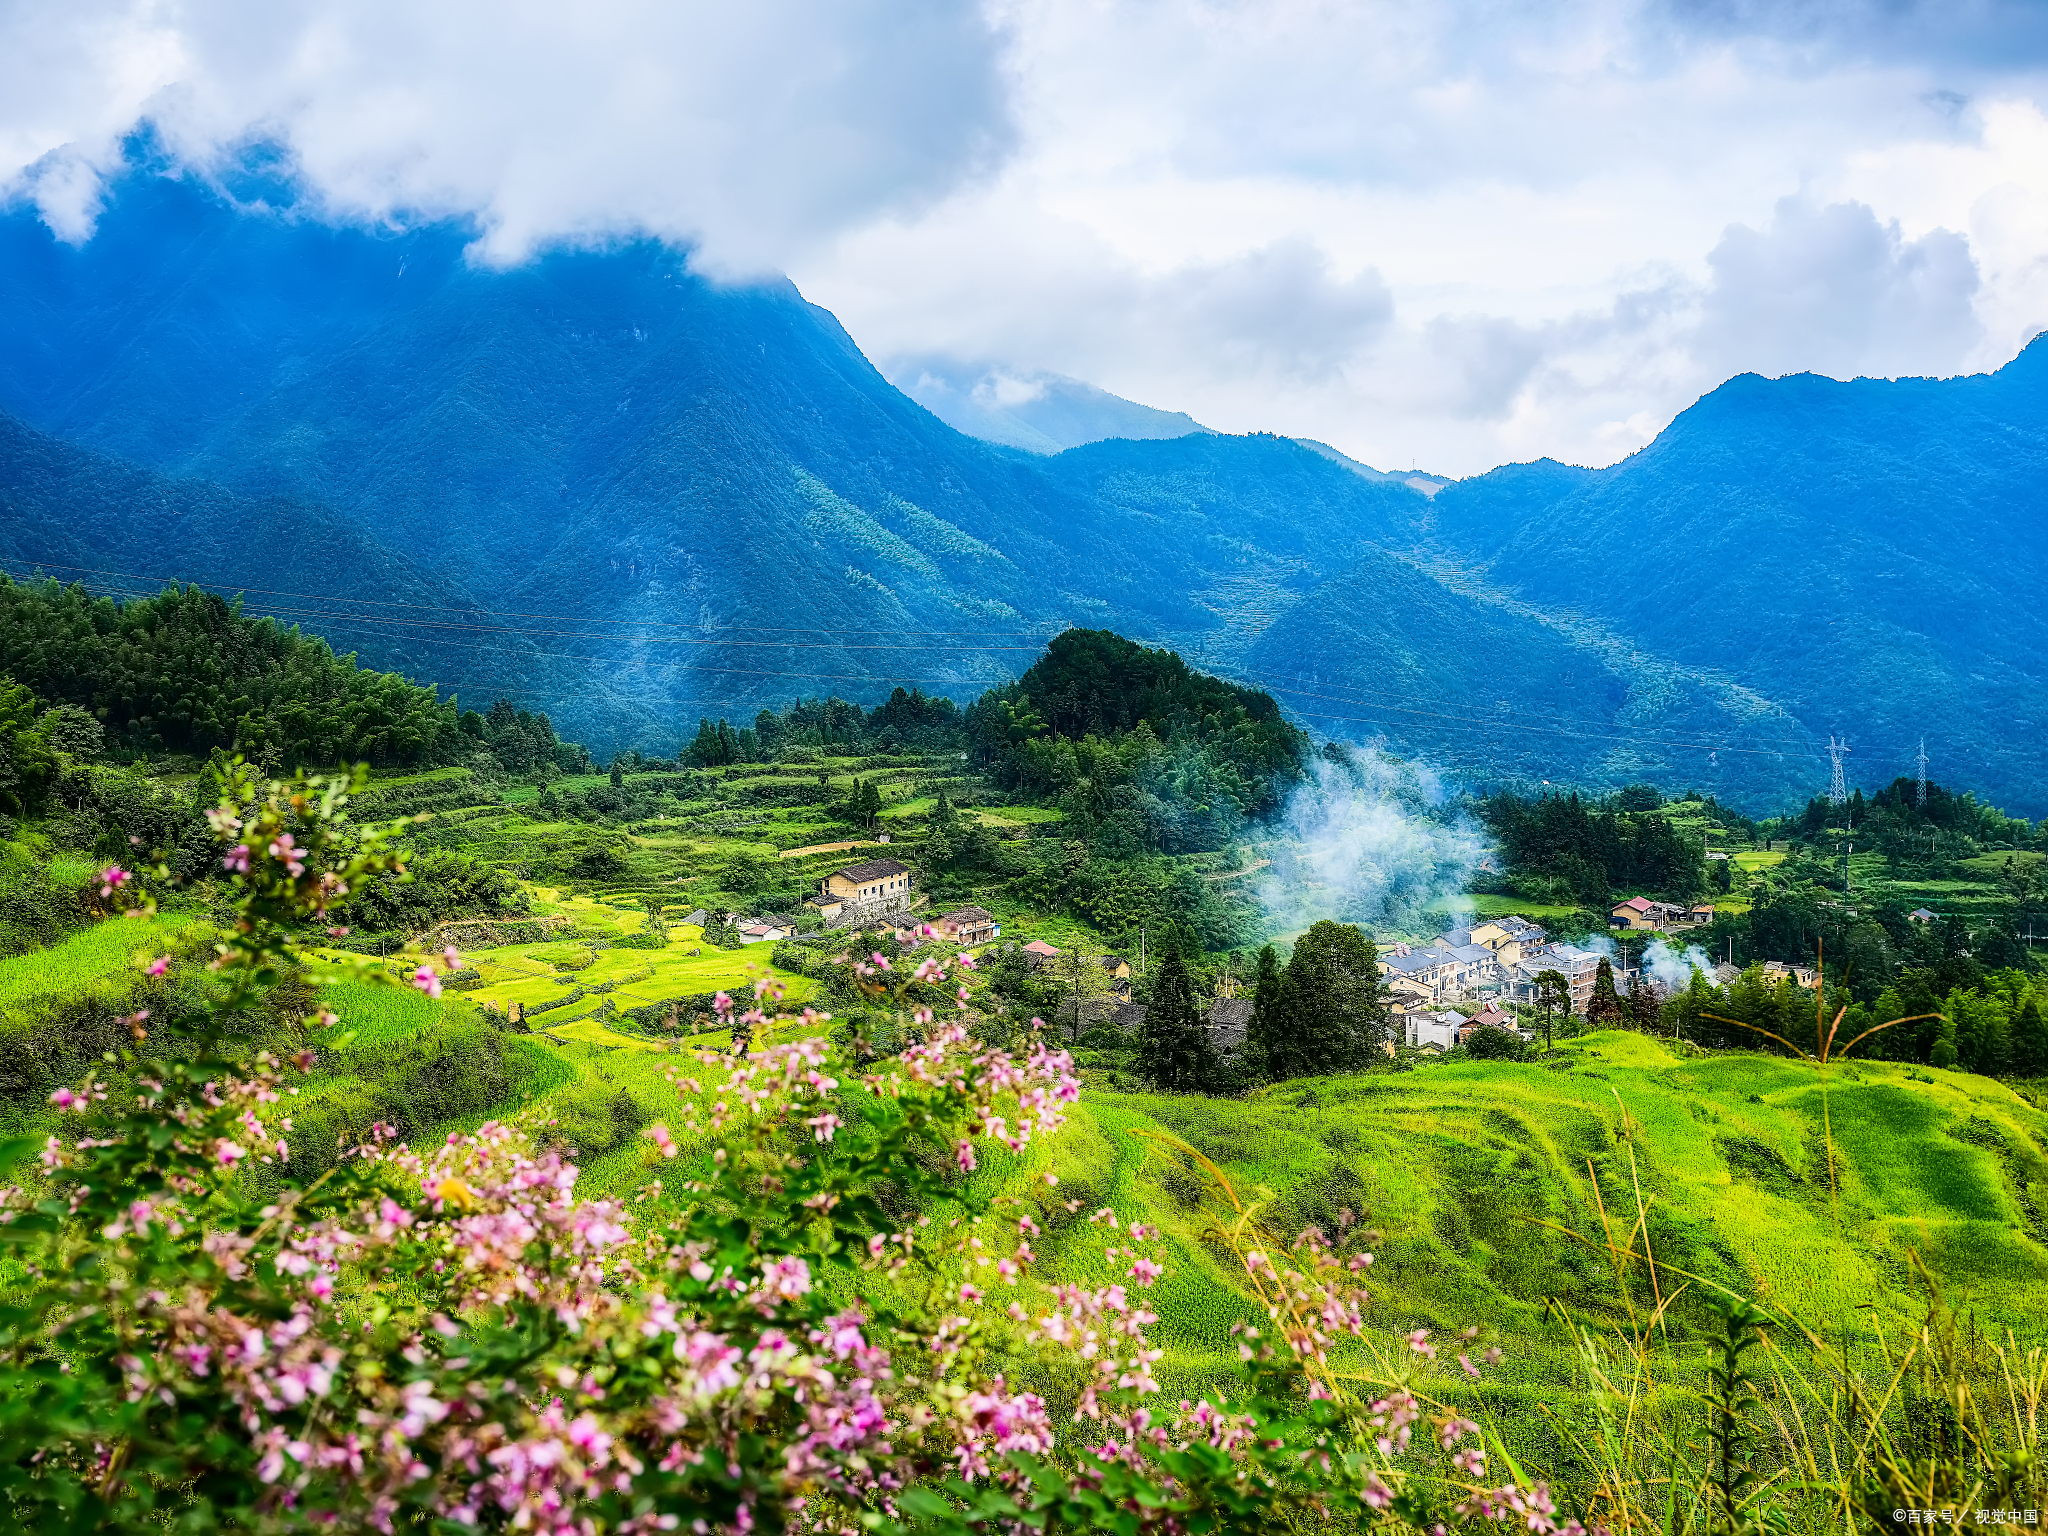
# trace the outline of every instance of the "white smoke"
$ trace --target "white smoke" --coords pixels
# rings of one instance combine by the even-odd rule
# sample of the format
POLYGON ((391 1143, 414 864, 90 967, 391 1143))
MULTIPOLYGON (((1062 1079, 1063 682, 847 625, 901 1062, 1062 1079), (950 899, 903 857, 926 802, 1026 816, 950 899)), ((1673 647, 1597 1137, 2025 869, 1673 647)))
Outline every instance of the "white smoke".
POLYGON ((1714 963, 1698 945, 1690 945, 1681 950, 1665 941, 1661 940, 1648 948, 1642 957, 1642 969, 1667 997, 1690 987, 1694 970, 1705 972, 1711 978, 1714 963))
POLYGON ((1470 876, 1491 851, 1483 830, 1462 812, 1448 812, 1441 784, 1431 769, 1369 749, 1347 754, 1348 761, 1314 760, 1311 777, 1290 794, 1264 850, 1271 863, 1257 892, 1275 930, 1294 932, 1324 917, 1378 927, 1415 927, 1426 908, 1460 904, 1470 876))

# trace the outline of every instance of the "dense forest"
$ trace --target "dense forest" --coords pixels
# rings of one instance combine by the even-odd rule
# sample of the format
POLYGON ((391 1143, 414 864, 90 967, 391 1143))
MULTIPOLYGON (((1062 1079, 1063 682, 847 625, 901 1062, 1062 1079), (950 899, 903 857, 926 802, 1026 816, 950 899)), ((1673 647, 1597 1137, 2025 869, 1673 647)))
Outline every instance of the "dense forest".
POLYGON ((221 748, 276 769, 364 762, 383 767, 465 763, 488 751, 488 766, 523 774, 541 767, 573 772, 588 767, 588 753, 556 738, 546 715, 521 711, 502 699, 486 714, 459 711, 456 701, 398 675, 367 670, 317 637, 242 612, 238 603, 189 585, 124 603, 56 582, 18 583, 0 575, 0 672, 44 701, 71 706, 96 722, 108 753, 120 758, 182 754, 199 758, 221 748))
POLYGON ((824 751, 959 751, 997 787, 1064 810, 1074 830, 1112 858, 1216 849, 1277 808, 1287 786, 1301 776, 1310 744, 1269 694, 1199 673, 1170 651, 1149 649, 1106 630, 1071 630, 1058 634, 1018 682, 988 690, 966 708, 899 688, 871 711, 840 699, 797 702, 780 713, 762 710, 749 727, 704 719, 678 764, 709 767, 760 761, 808 747, 824 751))
POLYGON ((1477 811, 1498 845, 1506 869, 1515 876, 1517 893, 1538 901, 1569 900, 1589 908, 1604 907, 1612 890, 1651 891, 1666 899, 1689 900, 1704 889, 1705 852, 1697 843, 1683 838, 1667 818, 1655 814, 1662 797, 1646 786, 1625 790, 1605 800, 1589 802, 1574 792, 1528 799, 1506 792, 1478 802, 1477 811))

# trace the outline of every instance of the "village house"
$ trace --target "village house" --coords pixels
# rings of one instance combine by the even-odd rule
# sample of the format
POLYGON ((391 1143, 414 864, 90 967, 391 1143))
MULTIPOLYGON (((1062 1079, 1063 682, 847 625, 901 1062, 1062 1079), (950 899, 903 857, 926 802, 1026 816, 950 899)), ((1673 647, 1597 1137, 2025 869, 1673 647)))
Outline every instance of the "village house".
POLYGON ((1000 927, 991 913, 979 907, 969 906, 949 912, 936 919, 932 925, 946 939, 962 945, 971 945, 986 942, 1000 936, 1000 927))
POLYGON ((1478 923, 1469 930, 1469 942, 1490 949, 1504 972, 1520 960, 1524 953, 1544 943, 1547 937, 1544 930, 1522 918, 1511 915, 1478 923))
POLYGON ((1216 999, 1205 1014, 1205 1023, 1213 1045, 1219 1055, 1229 1053, 1241 1047, 1247 1035, 1253 1012, 1252 999, 1234 997, 1216 999))
MULTIPOLYGON (((1582 1015, 1591 998, 1602 954, 1561 943, 1545 946, 1526 956, 1514 968, 1508 985, 1508 995, 1517 1002, 1534 1003, 1537 997, 1537 978, 1545 971, 1555 970, 1565 978, 1571 997, 1571 1011, 1582 1015)), ((1621 988, 1633 973, 1617 970, 1616 987, 1621 988)))
POLYGON ((1820 972, 1814 968, 1788 964, 1773 960, 1767 960, 1761 965, 1766 977, 1774 983, 1780 983, 1789 976, 1800 987, 1811 990, 1820 986, 1820 972))
POLYGON ((1503 972, 1497 952, 1481 944, 1467 944, 1447 951, 1459 967, 1456 985, 1459 992, 1467 994, 1499 987, 1503 978, 1503 972))
POLYGON ((1408 1048, 1435 1052, 1450 1049, 1458 1043, 1460 1030, 1466 1022, 1465 1017, 1452 1009, 1409 1013, 1402 1018, 1403 1036, 1408 1048))
POLYGON ((1520 1033, 1512 1017, 1494 1004, 1489 1003, 1483 1010, 1464 1022, 1457 1035, 1458 1043, 1467 1044, 1475 1031, 1484 1028, 1500 1029, 1516 1034, 1520 1033))
POLYGON ((1415 1011, 1426 1011, 1434 1005, 1434 999, 1429 989, 1401 978, 1387 984, 1386 993, 1391 1013, 1398 1016, 1415 1011))
POLYGON ((1929 909, 1923 907, 1914 910, 1906 915, 1910 921, 1921 924, 1931 923, 1937 920, 1938 915, 1929 909))
POLYGON ((1691 906, 1653 900, 1638 896, 1616 904, 1611 910, 1609 927, 1634 931, 1666 932, 1708 925, 1714 920, 1714 908, 1709 902, 1691 906))
POLYGON ((830 927, 865 922, 906 908, 911 900, 912 878, 909 867, 895 860, 883 858, 843 867, 825 876, 819 892, 807 900, 830 927))
POLYGON ((1101 955, 1093 958, 1095 964, 1099 966, 1111 980, 1129 980, 1133 975, 1132 967, 1128 959, 1114 955, 1101 955))
POLYGON ((1462 972, 1461 964, 1451 952, 1433 947, 1415 949, 1404 943, 1396 943, 1381 953, 1378 963, 1379 972, 1392 986, 1405 982, 1424 991, 1432 1002, 1441 1002, 1454 995, 1462 972))
POLYGON ((1022 945, 1019 952, 1026 965, 1035 971, 1042 970, 1054 964, 1064 952, 1042 940, 1033 940, 1022 945))

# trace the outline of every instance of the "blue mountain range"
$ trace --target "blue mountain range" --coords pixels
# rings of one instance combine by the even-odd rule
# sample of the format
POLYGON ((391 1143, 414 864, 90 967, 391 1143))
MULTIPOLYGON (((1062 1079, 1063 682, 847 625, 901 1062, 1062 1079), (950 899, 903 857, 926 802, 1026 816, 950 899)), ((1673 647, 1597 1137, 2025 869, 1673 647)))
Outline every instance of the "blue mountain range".
POLYGON ((672 748, 703 714, 740 716, 800 694, 875 700, 898 684, 964 697, 1020 672, 1060 626, 1110 627, 1272 692, 1310 728, 1423 755, 1466 783, 1685 784, 1760 806, 1824 785, 1826 737, 1847 734, 1866 783, 1906 771, 1922 733, 1946 780, 1978 785, 2015 810, 2047 811, 2048 651, 2036 636, 2048 460, 2048 342, 1994 375, 1947 381, 1733 380, 1692 407, 1648 448, 1609 470, 1517 464, 1462 482, 1383 474, 1320 445, 1272 435, 1230 436, 1054 381, 1003 429, 1033 452, 960 433, 884 379, 835 320, 785 283, 721 288, 692 273, 684 254, 650 242, 551 252, 509 271, 474 264, 465 227, 335 228, 270 181, 225 185, 142 164, 120 186, 88 242, 61 244, 26 210, 0 216, 0 559, 18 577, 42 573, 120 593, 197 580, 482 704, 502 693, 596 748, 672 748), (1068 446, 1099 420, 1147 435, 1068 446))

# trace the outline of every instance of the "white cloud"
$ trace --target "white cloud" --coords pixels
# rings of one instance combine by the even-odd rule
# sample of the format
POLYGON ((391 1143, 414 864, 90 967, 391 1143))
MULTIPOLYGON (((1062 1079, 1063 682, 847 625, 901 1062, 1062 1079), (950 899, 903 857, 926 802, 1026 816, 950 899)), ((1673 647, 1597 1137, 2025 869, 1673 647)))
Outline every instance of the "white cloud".
POLYGON ((1562 5, 1230 3, 1225 0, 1008 0, 1021 147, 1005 173, 911 219, 879 221, 798 270, 798 281, 879 356, 950 354, 1077 376, 1227 430, 1270 429, 1321 437, 1370 462, 1467 472, 1538 453, 1602 464, 1633 450, 1730 371, 1944 372, 2000 365, 2048 318, 2048 161, 2035 52, 1982 47, 2001 25, 2024 30, 2025 14, 1972 2, 1972 47, 1918 47, 1939 20, 1928 8, 1874 3, 1787 8, 1594 0, 1562 5), (1198 263, 1220 265, 1283 245, 1386 285, 1385 320, 1329 342, 1314 369, 1239 371, 1221 350, 1139 322, 1160 310, 1133 298, 1198 263), (1736 322, 1772 328, 1746 354, 1736 322), (1867 238, 1822 241, 1825 229, 1853 222, 1867 238))
POLYGON ((1982 331, 1972 304, 1981 282, 1967 239, 1948 229, 1935 229, 1915 240, 1904 239, 1897 221, 1882 225, 1869 206, 1849 201, 1818 208, 1790 197, 1779 204, 1766 230, 1733 225, 1707 257, 1715 279, 1706 298, 1696 351, 1712 372, 1757 371, 1771 376, 1805 370, 1841 376, 1951 373, 1972 353, 1982 331))
POLYGON ((697 245, 702 264, 739 273, 783 269, 821 237, 944 194, 997 158, 1011 135, 998 63, 1001 38, 970 0, 759 0, 735 6, 695 0, 435 0, 349 0, 349 4, 206 0, 176 6, 135 0, 73 0, 15 9, 0 36, 0 178, 21 177, 63 234, 82 234, 95 196, 92 174, 118 163, 120 136, 147 116, 174 151, 203 163, 257 136, 280 139, 331 209, 347 217, 453 213, 477 215, 489 257, 513 261, 542 241, 639 230, 697 245))
POLYGON ((1603 463, 1633 449, 1731 369, 1914 372, 1997 366, 2048 321, 2048 13, 2022 0, 1353 0, 765 0, 724 7, 693 0, 297 0, 72 0, 0 7, 0 168, 67 238, 83 238, 124 134, 146 116, 178 152, 202 160, 269 136, 339 215, 459 212, 478 218, 487 257, 512 261, 542 241, 638 230, 690 243, 710 271, 786 270, 878 359, 949 358, 1019 379, 1058 373, 1228 429, 1316 435, 1368 461, 1466 472, 1536 453, 1603 463))

